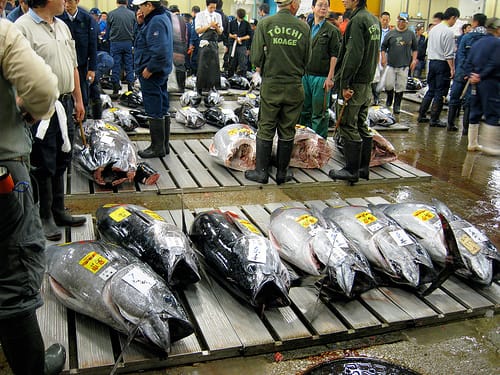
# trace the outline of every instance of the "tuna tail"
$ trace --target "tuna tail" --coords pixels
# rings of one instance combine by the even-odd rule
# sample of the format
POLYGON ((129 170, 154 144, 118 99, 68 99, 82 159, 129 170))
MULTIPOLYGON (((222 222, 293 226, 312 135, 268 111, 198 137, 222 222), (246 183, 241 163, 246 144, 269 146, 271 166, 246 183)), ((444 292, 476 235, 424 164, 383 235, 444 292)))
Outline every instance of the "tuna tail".
POLYGON ((448 212, 443 212, 439 209, 443 207, 440 204, 436 206, 437 212, 441 222, 444 234, 446 247, 448 253, 445 259, 445 267, 440 272, 432 283, 428 288, 418 291, 418 293, 421 297, 425 297, 441 286, 457 269, 466 267, 462 260, 458 247, 458 245, 455 236, 448 220, 449 214, 448 212))

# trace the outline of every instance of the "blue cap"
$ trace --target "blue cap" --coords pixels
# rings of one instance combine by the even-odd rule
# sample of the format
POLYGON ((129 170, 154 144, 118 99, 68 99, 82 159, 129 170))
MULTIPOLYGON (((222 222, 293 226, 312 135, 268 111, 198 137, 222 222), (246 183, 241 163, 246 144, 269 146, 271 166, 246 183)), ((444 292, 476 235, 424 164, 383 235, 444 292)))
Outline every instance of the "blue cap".
POLYGON ((89 13, 93 15, 97 15, 99 16, 101 15, 101 11, 97 8, 91 8, 89 12, 89 13))

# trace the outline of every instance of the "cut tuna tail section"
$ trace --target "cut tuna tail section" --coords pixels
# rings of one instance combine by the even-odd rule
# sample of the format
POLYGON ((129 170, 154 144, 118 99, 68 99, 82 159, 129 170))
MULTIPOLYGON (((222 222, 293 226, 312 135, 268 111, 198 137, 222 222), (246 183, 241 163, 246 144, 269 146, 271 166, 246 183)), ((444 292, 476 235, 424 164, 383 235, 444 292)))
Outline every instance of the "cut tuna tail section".
POLYGON ((445 243, 447 250, 447 255, 445 259, 445 266, 439 273, 436 278, 428 288, 418 291, 418 294, 423 297, 427 296, 442 285, 457 269, 466 267, 463 262, 459 251, 455 236, 452 230, 449 222, 445 215, 442 212, 438 211, 438 215, 440 219, 445 239, 445 243))

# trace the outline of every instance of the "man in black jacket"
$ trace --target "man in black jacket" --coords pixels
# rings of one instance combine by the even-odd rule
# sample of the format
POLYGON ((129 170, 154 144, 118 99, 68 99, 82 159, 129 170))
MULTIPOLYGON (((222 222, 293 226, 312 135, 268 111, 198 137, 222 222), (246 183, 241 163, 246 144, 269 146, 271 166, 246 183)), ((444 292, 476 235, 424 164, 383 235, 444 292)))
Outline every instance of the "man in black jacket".
POLYGON ((231 76, 236 72, 238 75, 245 76, 248 65, 248 57, 252 32, 250 25, 245 19, 246 11, 240 8, 236 11, 237 18, 229 23, 229 53, 231 57, 230 59, 231 63, 229 67, 229 75, 231 76))

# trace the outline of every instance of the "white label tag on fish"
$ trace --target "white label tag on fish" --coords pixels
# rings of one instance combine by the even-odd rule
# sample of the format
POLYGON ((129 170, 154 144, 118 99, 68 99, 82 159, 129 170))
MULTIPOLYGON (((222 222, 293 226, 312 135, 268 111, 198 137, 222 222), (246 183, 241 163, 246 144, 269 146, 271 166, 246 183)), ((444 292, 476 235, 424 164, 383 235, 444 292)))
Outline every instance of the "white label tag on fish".
POLYGON ((114 144, 113 143, 113 138, 107 135, 102 135, 104 136, 100 137, 100 141, 105 144, 110 145, 114 144))
POLYGON ((471 226, 472 227, 468 227, 462 228, 476 243, 479 243, 488 241, 488 238, 482 233, 477 229, 471 226))
POLYGON ((264 238, 260 238, 256 236, 256 237, 249 239, 248 260, 252 262, 261 263, 266 263, 267 252, 268 244, 264 238))
POLYGON ((99 276, 100 278, 106 281, 107 280, 118 271, 114 268, 115 267, 110 266, 106 268, 99 274, 99 276))
POLYGON ((166 237, 166 243, 168 248, 176 248, 183 247, 184 245, 182 238, 178 237, 166 237))
POLYGON ((374 233, 378 231, 383 228, 385 226, 378 221, 375 222, 366 226, 367 229, 372 233, 374 233))
POLYGON ((122 279, 137 290, 143 294, 147 294, 151 288, 155 285, 157 281, 149 275, 145 273, 142 269, 138 268, 134 268, 128 272, 122 279))
POLYGON ((334 249, 335 248, 347 248, 348 244, 347 240, 343 234, 339 232, 335 232, 330 230, 328 231, 327 232, 331 243, 332 241, 334 249))
POLYGON ((406 246, 414 244, 414 242, 402 228, 401 230, 393 231, 389 232, 390 236, 391 236, 398 246, 406 246))

